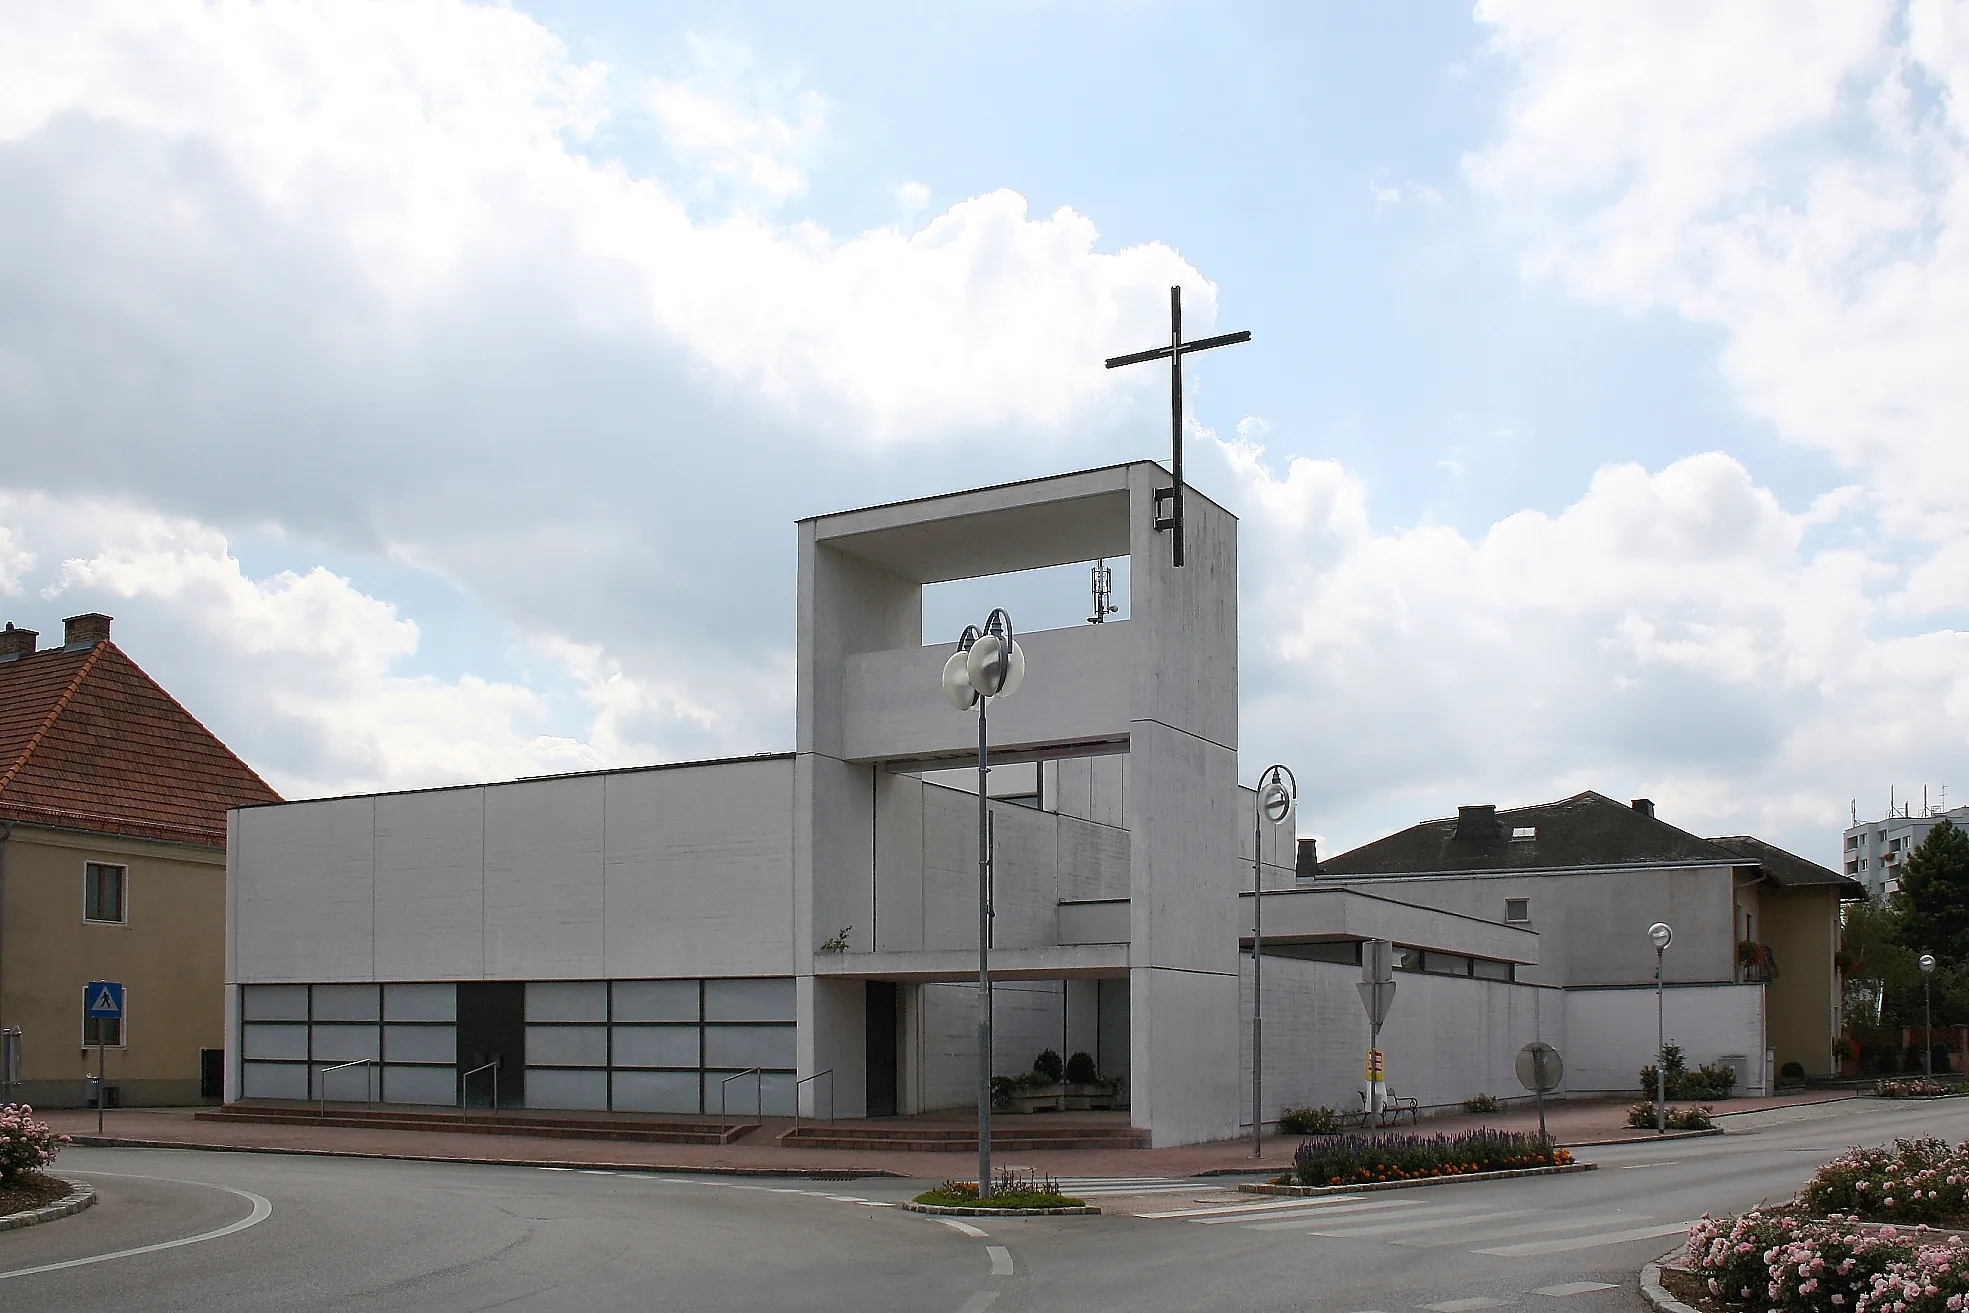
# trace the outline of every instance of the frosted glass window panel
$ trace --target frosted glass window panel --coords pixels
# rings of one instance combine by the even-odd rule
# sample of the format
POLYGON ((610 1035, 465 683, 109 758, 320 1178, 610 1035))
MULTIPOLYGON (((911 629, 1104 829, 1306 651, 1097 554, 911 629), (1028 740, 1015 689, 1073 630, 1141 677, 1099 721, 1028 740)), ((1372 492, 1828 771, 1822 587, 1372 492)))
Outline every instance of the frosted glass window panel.
POLYGON ((401 1104, 426 1104, 455 1106, 458 1098, 457 1075, 454 1067, 420 1067, 386 1066, 383 1070, 383 1097, 387 1102, 401 1104))
POLYGON ((618 1111, 634 1111, 695 1114, 700 1112, 700 1076, 696 1071, 676 1072, 616 1070, 613 1074, 613 1108, 618 1111))
POLYGON ((391 1062, 431 1062, 455 1064, 457 1055, 455 1027, 450 1026, 428 1025, 386 1025, 384 1029, 384 1058, 391 1062))
POLYGON ((336 1024, 318 1024, 313 1027, 313 1058, 318 1062, 333 1063, 380 1057, 378 1038, 378 1027, 374 1025, 336 1024))
POLYGON ((259 1098, 300 1100, 309 1097, 308 1080, 308 1067, 283 1064, 244 1062, 242 1069, 242 1096, 248 1098, 259 1098))
POLYGON ((525 1011, 528 1022, 601 1022, 607 1019, 608 987, 606 982, 531 982, 526 985, 525 1011))
POLYGON ((608 1065, 607 1028, 599 1026, 527 1026, 526 1057, 528 1067, 575 1066, 604 1067, 608 1065))
POLYGON ((248 1023, 243 1028, 243 1054, 246 1059, 284 1059, 303 1060, 307 1059, 308 1026, 292 1024, 248 1023))
POLYGON ((333 1065, 316 1062, 312 1069, 312 1093, 307 1096, 342 1102, 367 1102, 379 1096, 379 1068, 372 1064, 328 1070, 333 1065))
POLYGON ((791 1026, 707 1026, 704 1032, 705 1066, 731 1069, 793 1067, 796 1061, 796 1029, 791 1026))
POLYGON ((613 1065, 617 1067, 697 1067, 699 1063, 699 1032, 695 1026, 618 1026, 614 1028, 613 1065))
POLYGON ((528 1108, 547 1109, 606 1109, 609 1090, 609 1074, 602 1070, 585 1071, 541 1070, 529 1067, 526 1073, 525 1104, 528 1108))
POLYGON ((242 988, 242 1017, 248 1021, 265 1020, 307 1021, 308 987, 304 985, 251 985, 242 988))
POLYGON ((413 984, 389 984, 384 987, 385 1020, 392 1021, 455 1022, 457 993, 455 984, 413 984))
POLYGON ((796 1075, 790 1072, 762 1072, 761 1097, 763 1116, 792 1116, 795 1112, 794 1102, 796 1075))
POLYGON ((313 1020, 318 1021, 375 1021, 379 1019, 379 987, 372 984, 318 984, 313 987, 313 1020))
POLYGON ((793 978, 764 978, 760 979, 714 979, 705 981, 705 1021, 757 1021, 792 1022, 797 1019, 793 978))
POLYGON ((614 1021, 697 1021, 699 1017, 699 981, 690 980, 635 980, 614 982, 613 1017, 614 1021))

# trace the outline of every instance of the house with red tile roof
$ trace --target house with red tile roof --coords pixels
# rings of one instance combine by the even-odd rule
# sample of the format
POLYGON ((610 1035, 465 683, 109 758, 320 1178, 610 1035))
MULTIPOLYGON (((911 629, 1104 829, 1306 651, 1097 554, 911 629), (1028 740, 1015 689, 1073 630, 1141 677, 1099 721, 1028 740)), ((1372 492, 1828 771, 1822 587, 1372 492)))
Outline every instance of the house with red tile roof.
POLYGON ((0 1029, 17 1029, 22 1056, 18 1081, 3 1097, 42 1106, 75 1106, 86 1102, 101 1053, 110 1100, 130 1104, 194 1103, 222 1069, 227 808, 279 800, 279 795, 110 639, 110 616, 86 614, 65 619, 62 645, 39 649, 37 632, 7 624, 0 632, 0 1029), (84 1017, 83 990, 92 979, 125 984, 126 1016, 109 1022, 84 1017))

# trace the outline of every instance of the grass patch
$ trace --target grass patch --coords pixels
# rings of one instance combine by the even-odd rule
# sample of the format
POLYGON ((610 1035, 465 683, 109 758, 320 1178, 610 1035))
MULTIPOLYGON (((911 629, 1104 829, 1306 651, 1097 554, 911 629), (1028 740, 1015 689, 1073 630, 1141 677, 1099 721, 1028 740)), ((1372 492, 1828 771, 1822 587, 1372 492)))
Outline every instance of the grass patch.
POLYGON ((71 1187, 65 1182, 38 1172, 25 1172, 0 1180, 0 1216, 36 1209, 56 1203, 71 1193, 71 1187))
POLYGON ((1003 1169, 994 1178, 992 1196, 987 1199, 980 1199, 977 1183, 972 1181, 946 1180, 938 1187, 916 1196, 914 1202, 925 1205, 949 1207, 976 1207, 1011 1210, 1083 1207, 1084 1200, 1062 1194, 1056 1178, 1030 1171, 1003 1169))

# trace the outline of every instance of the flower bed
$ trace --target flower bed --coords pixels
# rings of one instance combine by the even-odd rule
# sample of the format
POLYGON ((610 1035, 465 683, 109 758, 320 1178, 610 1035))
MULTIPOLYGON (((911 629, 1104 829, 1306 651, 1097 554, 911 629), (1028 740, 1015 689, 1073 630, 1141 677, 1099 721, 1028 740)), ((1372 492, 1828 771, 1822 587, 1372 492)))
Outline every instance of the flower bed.
POLYGON ((914 1203, 938 1207, 984 1208, 1009 1210, 1047 1210, 1084 1207, 1084 1200, 1063 1194, 1055 1178, 1017 1169, 1003 1169, 994 1177, 992 1197, 980 1199, 977 1182, 971 1181, 946 1180, 939 1187, 915 1196, 914 1203))
POLYGON ((1924 1077, 1911 1077, 1898 1079, 1882 1079, 1876 1082, 1874 1093, 1877 1097, 1890 1098, 1925 1098, 1969 1095, 1969 1082, 1943 1082, 1924 1077))
POLYGON ((0 1107, 0 1182, 6 1182, 24 1174, 37 1173, 54 1162, 62 1146, 69 1142, 69 1137, 55 1133, 47 1124, 34 1120, 31 1107, 24 1104, 8 1104, 0 1107))
POLYGON ((1304 1141, 1295 1154, 1293 1172, 1273 1183, 1312 1186, 1346 1185, 1431 1178, 1516 1169, 1569 1165, 1573 1160, 1568 1150, 1553 1148, 1534 1135, 1480 1129, 1462 1134, 1427 1136, 1407 1134, 1317 1136, 1304 1141))
POLYGON ((1930 1227, 1959 1228, 1969 1223, 1969 1144, 1952 1147, 1942 1140, 1924 1139, 1850 1151, 1824 1165, 1793 1201, 1775 1208, 1753 1210, 1735 1218, 1705 1217, 1691 1229, 1685 1252, 1689 1272, 1711 1305, 1770 1313, 1965 1313, 1969 1308, 1969 1236, 1939 1232, 1930 1227))

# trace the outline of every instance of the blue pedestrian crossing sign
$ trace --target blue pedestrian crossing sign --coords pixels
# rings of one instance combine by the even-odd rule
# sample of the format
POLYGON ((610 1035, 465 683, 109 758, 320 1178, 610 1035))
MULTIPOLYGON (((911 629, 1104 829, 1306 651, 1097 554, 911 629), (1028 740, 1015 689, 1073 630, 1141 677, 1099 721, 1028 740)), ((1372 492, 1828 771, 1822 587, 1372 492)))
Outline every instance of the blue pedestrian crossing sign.
POLYGON ((125 989, 121 982, 94 981, 85 985, 85 1011, 87 1016, 99 1018, 121 1018, 124 1014, 125 989))

